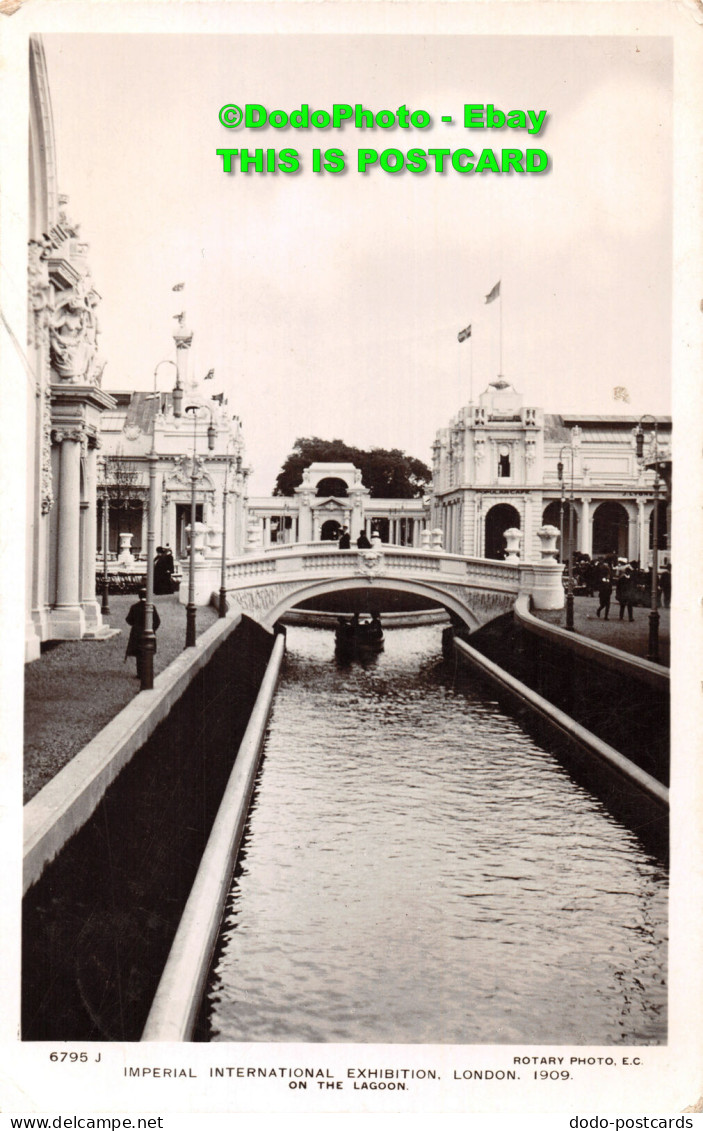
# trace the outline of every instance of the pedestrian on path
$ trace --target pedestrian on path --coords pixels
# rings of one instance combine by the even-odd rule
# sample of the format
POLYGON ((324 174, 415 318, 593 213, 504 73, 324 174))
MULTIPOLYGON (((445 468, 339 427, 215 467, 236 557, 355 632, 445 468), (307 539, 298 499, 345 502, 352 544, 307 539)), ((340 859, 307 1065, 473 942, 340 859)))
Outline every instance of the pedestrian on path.
POLYGON ((604 610, 604 619, 608 620, 613 585, 609 573, 603 573, 600 578, 598 584, 598 589, 599 605, 596 614, 599 618, 602 610, 604 610))
POLYGON ((635 587, 630 569, 626 568, 622 574, 618 579, 616 589, 616 598, 620 605, 620 614, 619 619, 623 621, 625 608, 627 608, 629 621, 633 622, 633 606, 635 598, 635 587))
MULTIPOLYGON (((147 591, 142 587, 139 591, 139 600, 131 606, 126 617, 126 622, 131 626, 125 654, 125 662, 128 656, 135 656, 137 668, 136 675, 140 680, 142 676, 141 665, 142 653, 141 646, 142 636, 145 624, 146 601, 147 591)), ((160 625, 160 619, 157 609, 153 606, 153 630, 155 634, 160 625)), ((154 638, 154 652, 156 652, 156 638, 154 638)))
POLYGON ((663 606, 666 608, 670 608, 671 598, 671 566, 667 564, 662 571, 660 575, 660 584, 663 602, 663 606))
POLYGON ((347 526, 342 527, 342 533, 339 539, 338 546, 340 550, 346 549, 350 549, 350 536, 349 531, 347 526))

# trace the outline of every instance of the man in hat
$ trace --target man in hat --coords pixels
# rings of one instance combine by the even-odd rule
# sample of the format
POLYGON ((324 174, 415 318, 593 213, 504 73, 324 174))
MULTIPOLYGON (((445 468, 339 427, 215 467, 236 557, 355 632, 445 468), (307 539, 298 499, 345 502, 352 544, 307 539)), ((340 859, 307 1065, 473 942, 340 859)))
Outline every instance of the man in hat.
MULTIPOLYGON (((141 588, 138 593, 139 600, 131 606, 126 617, 126 622, 131 626, 125 654, 125 661, 128 656, 135 656, 137 668, 136 675, 141 680, 142 675, 141 666, 142 654, 141 641, 145 623, 146 599, 147 593, 146 588, 141 588)), ((160 625, 160 618, 154 605, 153 612, 153 631, 156 632, 160 625)), ((156 650, 156 641, 154 637, 154 653, 156 650)))

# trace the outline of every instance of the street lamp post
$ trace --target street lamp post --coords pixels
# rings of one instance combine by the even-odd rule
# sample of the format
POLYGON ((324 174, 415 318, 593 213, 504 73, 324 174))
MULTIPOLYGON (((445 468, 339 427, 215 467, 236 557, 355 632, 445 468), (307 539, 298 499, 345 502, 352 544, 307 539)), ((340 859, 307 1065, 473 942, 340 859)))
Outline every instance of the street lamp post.
POLYGON ((213 424, 212 408, 195 404, 186 406, 186 412, 192 412, 194 428, 193 437, 193 455, 191 479, 191 511, 190 534, 189 574, 188 602, 186 608, 186 633, 185 648, 192 647, 196 645, 195 568, 195 542, 197 469, 196 460, 197 430, 197 415, 200 408, 205 407, 210 413, 210 423, 207 430, 208 446, 209 450, 214 450, 216 431, 213 424))
MULTIPOLYGON (((151 448, 148 458, 149 477, 147 542, 146 557, 146 598, 144 614, 144 625, 140 640, 140 656, 141 690, 153 690, 154 668, 154 656, 156 648, 156 640, 154 628, 154 560, 156 516, 156 473, 158 458, 156 451, 156 419, 160 406, 159 399, 159 407, 155 407, 151 448)), ((165 359, 157 364, 154 371, 153 401, 160 397, 157 387, 157 377, 159 368, 165 364, 173 365, 177 372, 176 387, 178 387, 178 370, 175 362, 165 359)))
MULTIPOLYGON (((226 589, 226 556, 227 522, 228 477, 231 464, 229 456, 232 441, 227 446, 223 495, 222 543, 221 572, 221 582, 219 594, 219 618, 225 617, 227 612, 226 589)), ((238 454, 236 458, 237 472, 241 470, 241 455, 238 454)))
POLYGON ((658 443, 658 423, 655 417, 646 414, 641 417, 635 434, 636 438, 636 452, 638 461, 642 462, 644 454, 644 432, 642 426, 643 421, 648 420, 653 426, 654 468, 652 538, 651 598, 650 603, 648 653, 648 659, 654 662, 659 662, 659 622, 660 618, 658 610, 658 520, 659 498, 658 443))
MULTIPOLYGON (((570 446, 571 464, 570 491, 569 500, 569 537, 568 574, 566 604, 566 622, 565 627, 569 630, 574 631, 574 606, 573 561, 573 522, 574 500, 574 484, 573 445, 570 446)), ((563 507, 565 486, 563 475, 564 470, 563 459, 563 453, 566 448, 566 444, 560 450, 557 468, 562 490, 562 546, 563 544, 563 507)))

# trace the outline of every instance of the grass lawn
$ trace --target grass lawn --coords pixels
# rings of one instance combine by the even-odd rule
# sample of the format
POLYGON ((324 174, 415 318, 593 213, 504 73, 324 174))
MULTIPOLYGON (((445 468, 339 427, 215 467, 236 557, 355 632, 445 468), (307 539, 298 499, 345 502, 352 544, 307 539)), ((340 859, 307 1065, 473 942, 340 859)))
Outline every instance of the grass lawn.
MULTIPOLYGON (((44 645, 41 658, 25 666, 24 801, 29 800, 114 717, 140 690, 139 681, 135 678, 136 662, 135 658, 124 659, 129 629, 125 622, 127 611, 137 598, 133 595, 110 596, 110 615, 105 618, 111 628, 121 628, 120 635, 101 641, 59 641, 44 645)), ((155 676, 164 670, 184 649, 186 619, 185 608, 174 594, 154 599, 162 622, 157 633, 157 649, 154 665, 155 676)), ((197 634, 201 634, 217 620, 216 610, 208 607, 197 609, 197 634)))

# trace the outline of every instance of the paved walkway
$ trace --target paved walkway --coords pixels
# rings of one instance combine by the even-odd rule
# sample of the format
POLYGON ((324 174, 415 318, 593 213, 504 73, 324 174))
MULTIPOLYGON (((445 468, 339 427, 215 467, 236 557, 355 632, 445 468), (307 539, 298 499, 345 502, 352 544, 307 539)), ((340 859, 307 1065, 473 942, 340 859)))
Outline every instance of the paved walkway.
MULTIPOLYGON (((600 601, 597 597, 576 596, 574 602, 574 624, 576 632, 642 658, 647 659, 649 630, 649 608, 635 606, 632 623, 628 622, 626 610, 624 620, 619 619, 620 607, 614 599, 611 603, 609 618, 606 622, 602 612, 600 619, 595 615, 600 601)), ((660 662, 668 667, 670 652, 670 609, 660 609, 659 642, 660 662)), ((553 611, 534 611, 534 615, 549 623, 564 627, 566 618, 565 610, 553 611)))
MULTIPOLYGON (((25 803, 37 792, 109 722, 121 711, 141 688, 135 676, 135 658, 124 659, 129 629, 125 622, 128 607, 137 599, 134 595, 110 596, 110 615, 105 618, 111 627, 121 629, 120 634, 103 641, 62 641, 45 644, 42 657, 25 666, 25 732, 24 763, 25 803)), ((164 670, 182 651, 185 639, 186 613, 176 594, 155 598, 161 624, 157 634, 157 650, 154 666, 155 676, 164 670)), ((202 633, 218 619, 215 609, 208 607, 197 609, 197 635, 202 633)))

